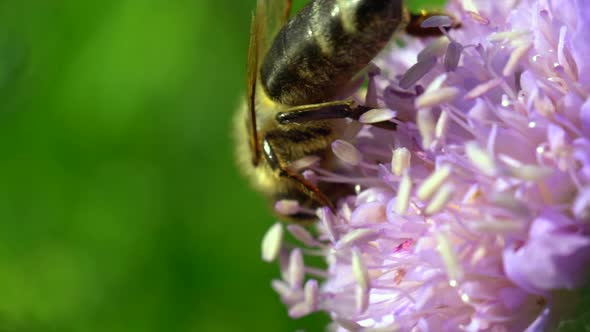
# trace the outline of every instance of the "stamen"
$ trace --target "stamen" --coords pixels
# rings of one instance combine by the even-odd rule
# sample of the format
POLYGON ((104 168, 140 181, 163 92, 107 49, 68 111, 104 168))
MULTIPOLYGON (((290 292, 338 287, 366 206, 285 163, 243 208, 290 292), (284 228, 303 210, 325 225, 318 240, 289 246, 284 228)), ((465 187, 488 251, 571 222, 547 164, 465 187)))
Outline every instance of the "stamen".
POLYGON ((468 158, 469 158, 473 165, 477 167, 481 172, 487 176, 493 177, 498 174, 498 170, 495 162, 493 158, 488 154, 486 150, 482 149, 477 142, 471 141, 465 144, 465 151, 468 158))
POLYGON ((338 234, 335 229, 335 217, 329 208, 326 207, 318 209, 317 214, 322 224, 325 231, 329 238, 332 243, 335 243, 338 238, 337 235, 338 234))
POLYGON ((423 93, 427 93, 436 91, 440 89, 448 78, 448 74, 447 73, 443 73, 434 78, 423 93))
POLYGON ((462 3, 463 10, 472 12, 479 13, 479 11, 475 3, 474 4, 474 0, 463 0, 462 3))
POLYGON ((298 294, 298 292, 292 289, 289 284, 281 280, 275 280, 277 279, 273 280, 272 279, 271 286, 274 291, 278 293, 284 301, 290 303, 298 301, 300 297, 298 294))
POLYGON ((262 243, 262 259, 267 262, 271 262, 277 258, 280 251, 282 245, 283 235, 283 228, 281 223, 277 222, 269 229, 263 238, 262 243))
POLYGON ((388 121, 392 119, 396 116, 396 112, 389 109, 373 109, 363 114, 359 119, 359 122, 369 124, 388 121))
POLYGON ((304 302, 300 302, 293 306, 289 311, 289 316, 292 318, 299 318, 307 315, 311 312, 311 308, 310 308, 308 303, 304 302))
POLYGON ((516 221, 507 219, 500 219, 489 217, 485 219, 477 221, 469 224, 469 228, 476 232, 490 233, 497 234, 506 234, 522 230, 524 228, 522 224, 516 221))
POLYGON ((288 231, 290 232, 293 237, 301 242, 307 246, 312 247, 318 246, 319 244, 311 234, 303 227, 295 224, 292 224, 287 226, 288 231))
POLYGON ((353 273, 358 285, 362 290, 366 291, 370 288, 368 271, 367 269, 362 256, 358 249, 354 248, 352 251, 352 267, 353 273))
POLYGON ((331 146, 334 153, 338 158, 347 164, 354 166, 358 165, 362 159, 362 154, 351 144, 343 140, 338 139, 333 142, 331 146))
POLYGON ((473 11, 467 11, 467 14, 476 22, 483 25, 488 25, 490 24, 490 20, 482 16, 478 13, 473 11))
POLYGON ((526 218, 530 217, 530 212, 528 208, 522 201, 515 199, 515 197, 510 194, 506 193, 494 193, 489 199, 491 203, 497 208, 501 208, 515 216, 526 218))
POLYGON ((358 285, 357 286, 355 290, 356 296, 356 305, 357 313, 361 314, 365 312, 367 309, 369 305, 369 294, 368 290, 358 285))
POLYGON ((306 282, 304 289, 304 294, 305 302, 310 310, 312 312, 317 311, 319 304, 319 289, 317 280, 311 279, 306 282))
POLYGON ((415 105, 418 109, 431 107, 436 106, 440 104, 450 102, 456 98, 460 91, 458 88, 452 87, 446 87, 430 92, 426 92, 417 98, 416 99, 415 105))
POLYGON ((373 229, 355 229, 345 234, 335 246, 336 248, 340 249, 351 246, 358 242, 367 241, 374 238, 378 235, 378 231, 373 229))
POLYGON ((444 61, 444 66, 447 72, 451 72, 455 70, 458 66, 461 56, 463 50, 463 46, 459 43, 454 41, 449 44, 449 45, 445 54, 444 61))
POLYGON ((532 47, 532 43, 529 42, 525 44, 516 48, 512 53, 508 61, 503 69, 502 74, 506 77, 513 75, 515 71, 521 62, 522 58, 527 54, 532 47))
POLYGON ((408 69, 401 79, 399 84, 402 89, 407 89, 413 85, 426 75, 436 65, 437 61, 436 57, 431 57, 423 60, 419 61, 414 65, 408 69))
POLYGON ((276 212, 280 214, 281 215, 291 215, 295 214, 299 212, 300 206, 298 201, 294 200, 283 199, 276 202, 274 207, 276 212))
POLYGON ((521 165, 516 167, 512 166, 509 166, 509 170, 512 176, 526 181, 537 182, 547 177, 553 173, 553 169, 544 166, 528 165, 521 165))
POLYGON ((442 184, 442 183, 448 179, 451 174, 452 167, 448 165, 443 165, 437 169, 427 178, 424 181, 418 189, 417 193, 417 197, 421 200, 425 200, 429 199, 442 184))
POLYGON ((449 112, 443 110, 440 115, 438 120, 436 123, 435 131, 435 135, 436 139, 440 139, 444 138, 449 126, 450 120, 449 112))
POLYGON ((431 16, 426 19, 420 24, 421 28, 430 28, 447 27, 451 27, 453 23, 453 20, 448 16, 438 15, 434 15, 436 16, 431 16))
POLYGON ((311 155, 312 156, 306 156, 302 158, 295 161, 288 166, 289 168, 290 169, 296 172, 299 172, 310 167, 311 167, 319 162, 321 158, 320 157, 311 155))
POLYGON ((453 247, 448 236, 442 233, 440 233, 436 236, 438 244, 437 248, 445 265, 450 282, 455 282, 462 278, 462 271, 457 257, 453 249, 453 247))
POLYGON ((411 163, 411 155, 410 151, 406 148, 398 148, 393 151, 392 155, 391 170, 394 175, 400 176, 410 167, 411 163))
POLYGON ((502 42, 508 40, 516 40, 529 35, 531 31, 525 30, 512 30, 508 31, 491 33, 487 38, 487 40, 491 42, 502 42))
POLYGON ((416 122, 418 126, 419 131, 422 138, 422 147, 425 149, 429 149, 432 143, 434 137, 435 127, 435 123, 432 114, 431 110, 427 108, 423 108, 418 110, 416 118, 416 122))
POLYGON ((417 56, 417 60, 418 62, 438 57, 444 55, 448 47, 450 40, 444 36, 440 37, 431 43, 420 52, 417 56))
POLYGON ((480 84, 471 90, 465 95, 465 99, 474 99, 479 97, 487 93, 493 89, 497 87, 502 83, 502 79, 500 78, 496 78, 480 84))
POLYGON ((443 209, 444 209, 447 204, 453 197, 455 190, 455 186, 450 183, 446 183, 441 186, 432 199, 426 207, 424 211, 425 214, 430 215, 437 213, 443 209))
POLYGON ((290 252, 289 262, 287 270, 287 280, 293 289, 299 289, 302 287, 305 275, 304 263, 303 256, 301 249, 295 248, 290 252))

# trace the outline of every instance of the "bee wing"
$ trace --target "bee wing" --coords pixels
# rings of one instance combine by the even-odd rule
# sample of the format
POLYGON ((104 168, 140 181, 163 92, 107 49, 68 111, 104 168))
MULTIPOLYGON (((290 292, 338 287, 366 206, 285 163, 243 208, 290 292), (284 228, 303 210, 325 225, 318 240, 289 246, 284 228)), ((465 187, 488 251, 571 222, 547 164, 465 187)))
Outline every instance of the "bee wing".
POLYGON ((278 32, 286 22, 289 18, 292 2, 292 0, 263 0, 266 14, 266 20, 267 24, 265 37, 266 39, 265 46, 269 47, 271 45, 272 41, 278 32))
POLYGON ((247 92, 248 118, 247 120, 250 125, 249 132, 251 150, 253 153, 253 164, 257 165, 260 158, 260 149, 258 145, 255 102, 256 104, 256 90, 259 65, 263 50, 261 48, 264 43, 266 22, 265 23, 266 11, 266 0, 257 0, 256 10, 253 14, 251 23, 247 63, 247 92))
POLYGON ((253 154, 253 165, 257 164, 261 155, 260 148, 258 144, 258 137, 256 119, 256 90, 259 68, 262 62, 263 57, 276 34, 284 24, 288 18, 291 7, 291 0, 257 0, 255 12, 253 14, 250 32, 247 66, 247 89, 248 121, 250 124, 250 143, 253 154))

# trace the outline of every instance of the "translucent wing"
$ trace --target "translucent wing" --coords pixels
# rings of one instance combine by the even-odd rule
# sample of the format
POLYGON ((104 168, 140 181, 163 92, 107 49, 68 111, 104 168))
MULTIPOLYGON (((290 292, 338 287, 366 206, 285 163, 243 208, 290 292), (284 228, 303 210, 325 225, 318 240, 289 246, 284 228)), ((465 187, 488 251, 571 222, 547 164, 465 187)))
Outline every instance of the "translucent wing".
POLYGON ((249 131, 251 150, 253 153, 253 164, 257 165, 259 161, 261 153, 258 138, 256 119, 256 90, 259 68, 266 52, 275 35, 285 23, 289 15, 291 4, 291 0, 257 0, 255 11, 252 18, 248 53, 247 74, 247 96, 249 131))
POLYGON ((266 12, 266 18, 267 26, 265 35, 266 41, 264 46, 270 47, 272 41, 280 29, 285 24, 289 17, 292 3, 292 0, 265 0, 266 4, 264 5, 266 12))
POLYGON ((260 159, 260 148, 258 144, 258 140, 256 118, 256 91, 258 71, 261 54, 260 47, 264 40, 265 26, 264 18, 265 14, 265 0, 258 0, 255 12, 253 13, 250 31, 247 65, 247 80, 246 84, 247 94, 248 116, 250 144, 253 155, 252 165, 257 165, 260 159))

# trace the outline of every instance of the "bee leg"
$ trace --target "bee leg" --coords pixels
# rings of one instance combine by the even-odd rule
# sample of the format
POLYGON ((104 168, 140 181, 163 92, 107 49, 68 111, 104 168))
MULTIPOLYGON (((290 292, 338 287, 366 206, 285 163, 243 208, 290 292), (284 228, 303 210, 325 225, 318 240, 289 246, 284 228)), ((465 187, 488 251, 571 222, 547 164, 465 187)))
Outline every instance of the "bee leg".
MULTIPOLYGON (((359 120, 360 116, 373 108, 355 104, 353 101, 347 100, 344 101, 337 101, 299 106, 291 108, 277 114, 276 119, 279 124, 306 123, 304 122, 336 119, 349 118, 355 120, 359 120)), ((374 123, 371 125, 381 128, 391 130, 396 130, 396 124, 389 121, 382 122, 374 123)))
POLYGON ((336 211, 334 205, 326 195, 315 185, 306 179, 300 174, 295 171, 290 169, 281 163, 274 150, 271 142, 268 137, 264 137, 262 149, 263 153, 270 167, 275 171, 277 171, 279 176, 286 178, 297 183, 299 188, 303 193, 319 203, 322 206, 328 206, 332 211, 336 211))
POLYGON ((333 101, 330 102, 292 107, 283 112, 278 113, 276 117, 277 122, 280 124, 303 123, 313 121, 333 119, 348 118, 355 116, 353 111, 354 103, 351 101, 333 101))

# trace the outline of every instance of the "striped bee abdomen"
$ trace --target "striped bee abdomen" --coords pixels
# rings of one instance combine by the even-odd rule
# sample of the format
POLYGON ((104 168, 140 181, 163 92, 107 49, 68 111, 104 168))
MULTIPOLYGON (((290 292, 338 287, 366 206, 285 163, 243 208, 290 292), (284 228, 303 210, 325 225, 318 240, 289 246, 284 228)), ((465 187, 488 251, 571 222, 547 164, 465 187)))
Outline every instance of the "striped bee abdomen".
POLYGON ((302 105, 332 100, 350 81, 353 77, 371 61, 387 43, 403 19, 403 0, 314 0, 309 3, 279 31, 265 57, 261 69, 261 82, 265 91, 271 99, 286 105, 302 105))
POLYGON ((278 129, 267 132, 265 139, 274 143, 274 152, 280 160, 295 161, 309 155, 315 155, 323 157, 329 147, 330 142, 335 138, 333 137, 334 131, 330 127, 323 123, 314 123, 313 125, 309 124, 302 128, 295 127, 278 129))

